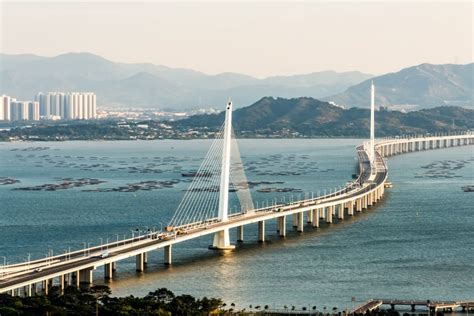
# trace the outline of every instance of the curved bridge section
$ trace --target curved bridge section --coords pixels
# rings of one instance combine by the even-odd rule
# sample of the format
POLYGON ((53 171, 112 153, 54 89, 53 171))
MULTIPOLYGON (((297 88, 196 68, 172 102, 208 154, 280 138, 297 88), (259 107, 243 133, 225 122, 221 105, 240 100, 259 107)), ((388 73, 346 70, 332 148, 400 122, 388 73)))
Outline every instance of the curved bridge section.
POLYGON ((29 296, 39 292, 48 293, 51 286, 56 285, 63 289, 68 285, 90 285, 93 281, 93 271, 100 267, 104 268, 104 278, 112 279, 118 261, 135 256, 137 271, 143 272, 146 266, 148 252, 164 248, 164 264, 172 264, 172 247, 178 243, 208 235, 212 235, 231 228, 237 228, 237 241, 243 241, 245 225, 258 223, 258 241, 265 242, 265 222, 272 220, 277 221, 277 235, 284 237, 287 231, 287 219, 291 217, 291 223, 299 232, 303 232, 307 223, 317 229, 322 221, 330 224, 337 220, 344 220, 345 216, 351 216, 368 209, 383 197, 387 183, 388 172, 385 158, 402 153, 474 144, 474 135, 469 133, 460 135, 387 139, 375 143, 374 159, 370 159, 369 142, 356 147, 359 166, 359 175, 356 180, 346 185, 342 190, 320 197, 283 204, 273 204, 265 207, 231 215, 225 222, 215 218, 204 221, 196 225, 184 225, 169 232, 151 232, 145 235, 106 244, 44 259, 5 266, 0 269, 0 292, 29 296))

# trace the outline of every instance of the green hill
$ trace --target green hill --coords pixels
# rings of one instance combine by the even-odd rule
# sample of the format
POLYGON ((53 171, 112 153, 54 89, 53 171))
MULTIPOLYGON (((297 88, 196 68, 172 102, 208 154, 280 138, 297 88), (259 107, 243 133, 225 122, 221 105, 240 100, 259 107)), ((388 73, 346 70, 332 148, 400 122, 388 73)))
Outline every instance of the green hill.
MULTIPOLYGON (((326 102, 311 98, 299 98, 289 99, 265 97, 250 106, 235 110, 233 114, 233 124, 236 134, 242 136, 296 136, 319 137, 333 136, 350 137, 364 137, 368 136, 370 111, 366 109, 356 108, 344 109, 326 102)), ((376 132, 378 137, 414 133, 425 133, 448 132, 459 130, 474 129, 474 110, 451 106, 443 106, 435 108, 405 113, 397 111, 388 111, 383 109, 376 112, 376 132)), ((198 115, 173 123, 175 127, 182 129, 217 129, 224 120, 224 112, 213 115, 198 115)))

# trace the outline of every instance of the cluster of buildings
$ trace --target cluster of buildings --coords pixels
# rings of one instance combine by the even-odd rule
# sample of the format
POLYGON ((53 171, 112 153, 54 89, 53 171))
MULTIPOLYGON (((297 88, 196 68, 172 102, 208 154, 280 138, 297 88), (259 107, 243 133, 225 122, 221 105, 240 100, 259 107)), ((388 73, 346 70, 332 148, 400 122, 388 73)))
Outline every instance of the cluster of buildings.
POLYGON ((50 92, 48 93, 38 93, 35 97, 35 101, 18 101, 14 98, 6 95, 0 95, 0 121, 37 121, 41 119, 50 120, 73 120, 77 119, 86 120, 97 118, 96 94, 89 92, 50 92))
POLYGON ((16 121, 27 120, 36 121, 40 119, 40 107, 38 102, 32 101, 18 101, 14 98, 4 95, 0 95, 0 121, 16 121))

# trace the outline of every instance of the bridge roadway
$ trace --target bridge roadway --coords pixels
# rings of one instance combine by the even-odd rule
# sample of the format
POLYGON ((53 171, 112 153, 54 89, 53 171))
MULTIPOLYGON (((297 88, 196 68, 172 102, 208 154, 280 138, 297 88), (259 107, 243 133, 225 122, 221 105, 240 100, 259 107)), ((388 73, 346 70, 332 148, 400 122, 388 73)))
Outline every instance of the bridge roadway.
POLYGON ((384 157, 411 151, 474 144, 474 134, 385 140, 376 144, 376 162, 371 165, 368 158, 368 145, 365 143, 357 147, 357 155, 359 163, 359 177, 339 191, 319 197, 282 204, 274 204, 267 207, 241 213, 230 215, 228 221, 222 222, 212 219, 205 222, 193 223, 177 228, 172 232, 151 232, 145 235, 123 240, 43 259, 6 266, 0 272, 0 291, 18 295, 23 294, 28 296, 37 291, 37 284, 41 283, 42 290, 47 293, 55 278, 58 278, 60 289, 67 284, 76 285, 92 283, 92 271, 103 265, 106 279, 112 278, 116 262, 131 257, 136 256, 136 271, 143 271, 147 260, 147 253, 161 248, 165 249, 165 264, 171 264, 172 245, 191 239, 216 233, 224 229, 237 228, 237 240, 243 241, 243 226, 258 222, 258 239, 263 242, 265 238, 265 221, 274 219, 278 221, 278 232, 280 236, 286 236, 286 216, 293 216, 293 224, 301 233, 304 229, 304 214, 313 227, 319 227, 321 218, 330 224, 337 213, 337 218, 343 220, 346 213, 350 216, 367 209, 383 197, 388 174, 384 157))

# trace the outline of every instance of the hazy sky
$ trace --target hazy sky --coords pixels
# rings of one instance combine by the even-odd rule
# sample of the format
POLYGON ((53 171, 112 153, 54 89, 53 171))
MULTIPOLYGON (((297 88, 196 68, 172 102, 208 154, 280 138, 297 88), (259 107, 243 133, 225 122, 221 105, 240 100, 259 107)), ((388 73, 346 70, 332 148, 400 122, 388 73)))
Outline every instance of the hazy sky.
POLYGON ((10 2, 1 1, 1 52, 14 54, 27 53, 52 56, 67 52, 92 52, 115 61, 128 62, 148 62, 175 67, 191 68, 212 74, 222 72, 239 72, 261 77, 270 75, 304 73, 326 70, 346 71, 353 70, 379 74, 425 62, 434 63, 468 63, 473 61, 473 5, 471 1, 461 2, 356 2, 243 2, 126 2, 104 1, 100 2, 10 2))

